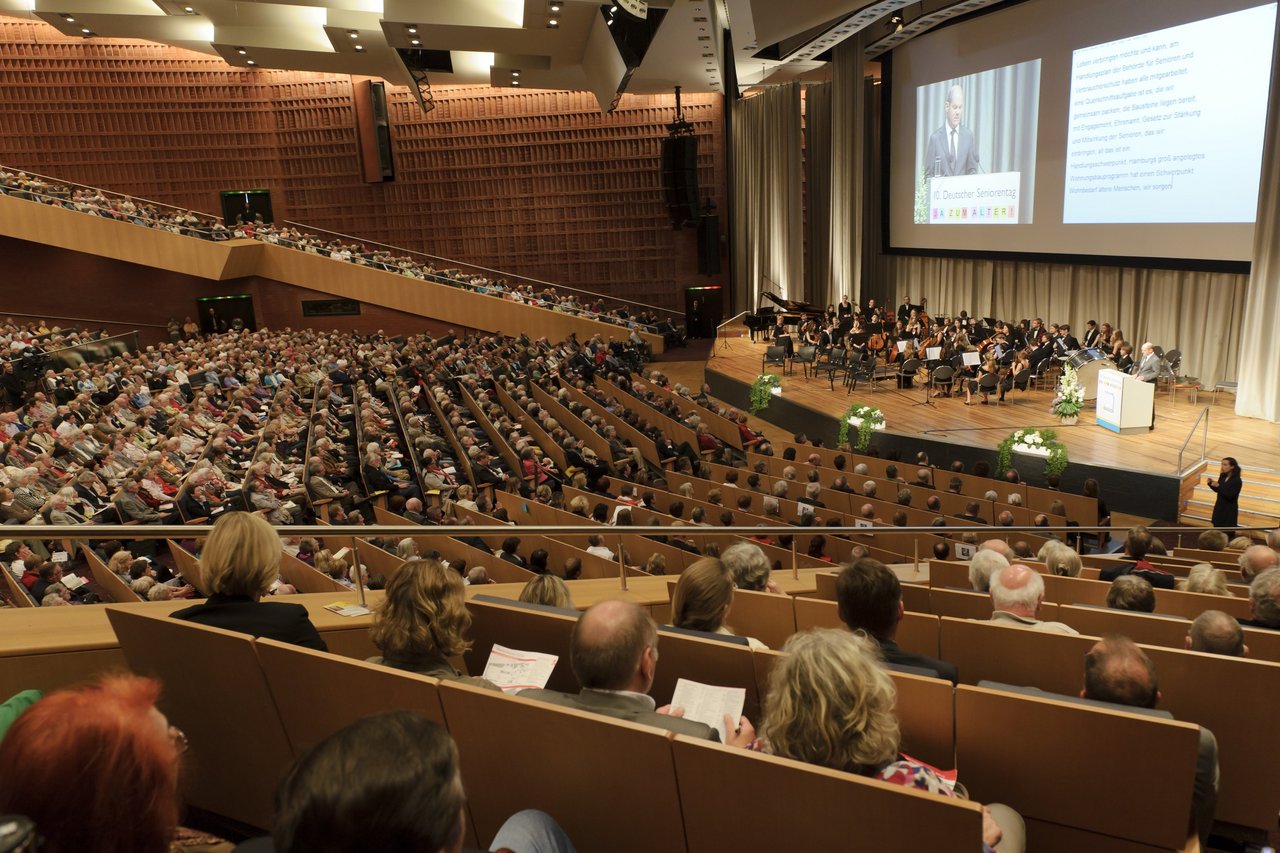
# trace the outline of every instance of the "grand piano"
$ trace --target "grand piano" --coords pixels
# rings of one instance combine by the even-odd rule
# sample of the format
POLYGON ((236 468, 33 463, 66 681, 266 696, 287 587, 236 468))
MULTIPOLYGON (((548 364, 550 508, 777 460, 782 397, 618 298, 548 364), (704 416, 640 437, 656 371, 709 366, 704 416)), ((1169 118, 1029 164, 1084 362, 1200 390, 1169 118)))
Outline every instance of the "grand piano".
POLYGON ((761 291, 761 296, 756 313, 745 318, 746 324, 750 332, 751 340, 755 341, 761 333, 767 338, 769 331, 776 324, 778 315, 782 313, 784 325, 796 327, 804 314, 820 315, 824 312, 822 308, 802 301, 782 299, 767 291, 761 291), (772 302, 773 306, 766 304, 765 299, 772 302))

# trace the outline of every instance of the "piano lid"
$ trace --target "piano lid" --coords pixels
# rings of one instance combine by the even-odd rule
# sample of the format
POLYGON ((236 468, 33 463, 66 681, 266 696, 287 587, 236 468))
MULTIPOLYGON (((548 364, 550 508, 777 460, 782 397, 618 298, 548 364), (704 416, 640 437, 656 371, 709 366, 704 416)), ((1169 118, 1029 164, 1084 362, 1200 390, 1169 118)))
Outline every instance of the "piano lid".
POLYGON ((821 314, 824 309, 801 301, 781 299, 772 293, 767 291, 761 291, 761 296, 766 297, 785 311, 791 313, 806 313, 821 314))

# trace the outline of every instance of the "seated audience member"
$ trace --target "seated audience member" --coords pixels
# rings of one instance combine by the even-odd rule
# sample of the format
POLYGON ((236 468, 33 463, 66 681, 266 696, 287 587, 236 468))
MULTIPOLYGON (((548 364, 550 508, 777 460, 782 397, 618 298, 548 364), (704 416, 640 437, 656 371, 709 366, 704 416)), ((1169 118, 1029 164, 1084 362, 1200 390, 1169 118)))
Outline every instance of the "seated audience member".
POLYGON ((1154 588, 1143 578, 1131 575, 1124 575, 1113 581, 1106 598, 1107 607, 1113 609, 1149 613, 1154 613, 1156 604, 1154 588))
POLYGON ((1244 625, 1275 630, 1280 630, 1280 568, 1269 569, 1254 577, 1250 585, 1250 619, 1243 622, 1244 625))
POLYGON ((1254 544, 1251 538, 1241 535, 1235 537, 1230 540, 1227 546, 1227 550, 1232 551, 1242 551, 1254 544))
POLYGON ((434 559, 418 559, 403 563, 388 583, 383 604, 376 609, 369 636, 382 655, 368 658, 369 662, 443 679, 461 681, 496 690, 495 685, 485 679, 464 677, 452 665, 448 660, 465 652, 471 645, 464 635, 471 624, 471 616, 465 605, 463 580, 456 572, 446 569, 434 559))
MULTIPOLYGON (((272 839, 275 853, 312 853, 316 851, 411 851, 455 853, 462 850, 466 820, 466 799, 456 744, 444 728, 411 711, 397 710, 366 717, 334 733, 299 758, 278 788, 272 839)), ((561 828, 545 813, 526 809, 506 821, 488 849, 521 853, 573 853, 573 846, 561 828)))
POLYGON ((130 676, 110 676, 90 685, 56 692, 35 703, 13 722, 0 745, 0 813, 26 816, 35 823, 44 853, 163 853, 184 848, 176 844, 182 799, 179 788, 185 738, 154 706, 161 689, 158 681, 130 676), (73 790, 74 808, 66 808, 68 791, 73 790))
POLYGON ((517 599, 522 602, 541 604, 564 609, 574 609, 571 595, 567 586, 561 578, 553 574, 545 573, 528 581, 517 599))
POLYGON ((1136 562, 1102 569, 1099 576, 1101 580, 1110 582, 1121 576, 1131 574, 1144 578, 1156 588, 1173 589, 1175 585, 1175 578, 1173 574, 1150 563, 1146 558, 1152 547, 1152 537, 1146 527, 1136 526, 1128 531, 1124 546, 1124 553, 1136 562))
POLYGON ((1049 574, 1070 577, 1079 577, 1082 570, 1082 562, 1078 553, 1070 547, 1056 540, 1049 540, 1041 550, 1038 556, 1039 560, 1045 563, 1049 574))
MULTIPOLYGON (((575 624, 570 641, 570 664, 582 690, 577 695, 548 690, 523 690, 521 696, 668 730, 695 737, 719 740, 716 730, 702 723, 686 720, 677 714, 681 709, 658 709, 648 693, 653 684, 658 660, 658 629, 649 614, 633 603, 612 599, 598 603, 585 611, 575 624)), ((736 723, 726 716, 726 730, 736 733, 729 738, 730 745, 747 746, 754 738, 754 730, 744 716, 736 723)))
POLYGON ((958 684, 958 673, 955 665, 927 656, 904 651, 896 644, 896 634, 905 612, 899 579, 884 563, 864 556, 842 570, 836 580, 836 594, 841 621, 852 631, 862 630, 878 644, 883 658, 887 663, 931 670, 942 678, 958 684))
POLYGON ((1241 575, 1246 582, 1250 582, 1254 577, 1268 569, 1280 566, 1280 554, 1265 545, 1254 544, 1247 547, 1238 559, 1241 575))
MULTIPOLYGON (((1080 694, 1082 698, 1124 707, 1155 709, 1161 698, 1155 667, 1146 654, 1130 639, 1120 636, 1108 636, 1097 642, 1085 657, 1084 687, 1080 694)), ((1216 738, 1207 728, 1201 727, 1192 802, 1192 819, 1203 845, 1207 842, 1216 808, 1219 781, 1218 750, 1216 738)))
POLYGON ((990 578, 993 572, 1010 565, 1009 557, 993 549, 980 548, 970 561, 969 570, 969 579, 973 589, 979 592, 988 592, 990 587, 990 578))
POLYGON ((759 546, 749 542, 740 542, 726 548, 721 555, 720 560, 731 572, 735 587, 739 589, 784 594, 771 577, 771 566, 767 557, 759 546))
POLYGON ((1198 536, 1197 543, 1197 548, 1201 550, 1214 551, 1220 552, 1225 550, 1229 540, 1226 533, 1217 529, 1209 529, 1204 531, 1198 536))
POLYGON ((1041 621, 1037 618, 1044 596, 1044 583, 1039 573, 1022 564, 1013 564, 993 572, 991 579, 990 592, 993 604, 993 614, 990 621, 999 624, 1065 634, 1079 633, 1063 623, 1041 621))
POLYGON ((1186 638, 1185 645, 1188 650, 1225 656, 1242 657, 1248 656, 1248 648, 1244 641, 1244 630, 1238 621, 1222 611, 1210 610, 1202 613, 1193 621, 1186 638))
MULTIPOLYGON (((767 752, 815 765, 919 789, 943 796, 958 796, 954 789, 937 776, 933 769, 899 753, 900 731, 895 713, 896 691, 893 681, 879 665, 874 642, 868 638, 837 629, 816 629, 792 635, 770 674, 760 734, 767 752)), ((983 850, 993 847, 998 851, 1020 851, 1025 849, 1023 820, 1010 808, 993 804, 983 810, 983 850)))
MULTIPOLYGON (((731 636, 736 636, 726 623, 733 603, 734 585, 732 574, 720 559, 708 557, 694 562, 681 573, 671 596, 672 625, 681 628, 731 636)), ((768 648, 764 644, 753 638, 746 637, 751 648, 768 648)))
POLYGON ((1192 568, 1185 579, 1181 579, 1176 583, 1179 590, 1232 597, 1233 595, 1227 584, 1225 572, 1207 563, 1200 563, 1192 568))
POLYGON ((175 618, 321 650, 327 649, 303 606, 289 603, 265 603, 260 600, 279 579, 278 567, 283 553, 279 536, 267 521, 254 513, 227 512, 216 521, 200 556, 201 571, 209 596, 206 602, 172 613, 175 618))

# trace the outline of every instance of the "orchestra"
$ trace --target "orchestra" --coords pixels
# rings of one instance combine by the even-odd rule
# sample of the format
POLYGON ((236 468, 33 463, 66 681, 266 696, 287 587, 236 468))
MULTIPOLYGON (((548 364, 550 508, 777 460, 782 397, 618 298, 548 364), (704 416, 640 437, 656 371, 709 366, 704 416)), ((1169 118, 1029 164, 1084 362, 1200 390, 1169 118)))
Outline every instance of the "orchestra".
POLYGON ((765 291, 764 296, 781 310, 762 305, 756 316, 746 318, 754 341, 759 333, 767 342, 786 347, 789 356, 799 347, 814 347, 818 358, 829 358, 832 352, 843 350, 851 364, 873 359, 883 378, 897 377, 899 388, 911 388, 914 381, 926 383, 935 369, 944 365, 953 367, 955 381, 937 389, 933 397, 963 396, 969 405, 977 394, 984 405, 993 386, 979 387, 985 375, 996 376, 994 388, 1002 402, 1008 390, 1026 391, 1033 379, 1055 364, 1068 363, 1077 368, 1096 361, 1095 369, 1113 366, 1125 372, 1133 367, 1132 347, 1120 331, 1107 322, 1087 321, 1081 339, 1074 335, 1071 325, 1064 323, 1045 324, 1043 318, 1023 319, 1013 323, 990 317, 972 317, 963 309, 953 316, 940 313, 931 316, 925 297, 916 302, 906 295, 895 310, 881 310, 871 298, 863 309, 850 302, 848 295, 823 309, 807 303, 781 299, 765 291), (914 374, 901 368, 912 360, 919 364, 914 374))

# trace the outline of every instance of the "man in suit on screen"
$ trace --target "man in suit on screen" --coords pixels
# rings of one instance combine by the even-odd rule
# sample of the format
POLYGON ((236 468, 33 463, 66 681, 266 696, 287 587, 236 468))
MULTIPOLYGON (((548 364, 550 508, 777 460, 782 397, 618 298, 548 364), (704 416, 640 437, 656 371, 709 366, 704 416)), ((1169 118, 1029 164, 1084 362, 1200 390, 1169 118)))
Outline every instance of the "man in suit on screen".
POLYGON ((964 91, 959 85, 951 87, 944 104, 945 122, 929 139, 924 166, 926 176, 951 176, 977 174, 982 172, 972 130, 962 124, 964 105, 964 91))

